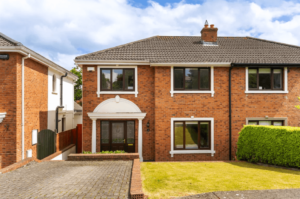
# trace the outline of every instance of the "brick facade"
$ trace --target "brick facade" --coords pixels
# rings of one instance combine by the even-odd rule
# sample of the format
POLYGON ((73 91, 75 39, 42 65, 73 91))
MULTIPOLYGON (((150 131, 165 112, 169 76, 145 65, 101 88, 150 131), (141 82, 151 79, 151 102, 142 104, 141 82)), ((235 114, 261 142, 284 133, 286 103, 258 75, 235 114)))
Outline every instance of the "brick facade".
MULTIPOLYGON (((22 76, 21 69, 22 59, 23 55, 16 53, 8 53, 10 56, 9 60, 0 60, 0 107, 0 112, 7 112, 6 117, 0 125, 0 156, 2 156, 2 168, 12 164, 21 160, 21 153, 22 149, 21 140, 21 110, 22 76)), ((33 129, 38 129, 39 131, 47 128, 48 93, 48 81, 47 77, 48 73, 48 68, 30 59, 26 59, 25 62, 25 120, 25 150, 32 149, 33 153, 33 157, 36 157, 36 145, 32 146, 31 141, 31 133, 33 129)))
MULTIPOLYGON (((215 95, 194 93, 190 94, 176 93, 172 98, 170 93, 171 81, 171 71, 170 67, 138 66, 138 96, 123 94, 119 94, 120 97, 131 101, 137 105, 143 112, 147 113, 146 117, 143 121, 143 156, 144 160, 166 161, 196 161, 229 160, 229 67, 214 67, 214 85, 215 95), (170 154, 171 146, 171 118, 191 118, 191 116, 198 117, 210 117, 214 118, 214 148, 216 152, 213 157, 209 154, 175 154, 173 159, 170 154), (150 126, 150 132, 147 132, 146 124, 149 120, 150 126)), ((288 118, 288 125, 293 126, 299 126, 298 114, 300 113, 294 106, 299 103, 297 98, 300 90, 300 69, 293 68, 289 68, 288 79, 288 94, 245 94, 245 68, 233 68, 232 74, 232 157, 235 156, 238 133, 246 122, 247 117, 286 117, 288 118)), ((92 112, 99 104, 105 100, 117 96, 110 94, 101 94, 99 99, 96 94, 97 88, 97 70, 90 72, 87 71, 87 66, 83 66, 83 150, 91 151, 92 120, 88 117, 87 113, 92 112)), ((97 120, 97 151, 100 151, 100 120, 97 120)), ((136 122, 136 145, 137 143, 137 120, 136 122)))

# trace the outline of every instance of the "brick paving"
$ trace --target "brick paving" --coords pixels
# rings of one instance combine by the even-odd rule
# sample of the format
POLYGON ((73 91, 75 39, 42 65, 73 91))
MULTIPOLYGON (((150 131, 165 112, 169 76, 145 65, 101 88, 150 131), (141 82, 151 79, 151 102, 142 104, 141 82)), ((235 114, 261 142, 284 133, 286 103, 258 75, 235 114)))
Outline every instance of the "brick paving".
POLYGON ((56 162, 45 162, 33 164, 4 174, 0 174, 0 197, 3 198, 113 198, 118 199, 129 198, 130 176, 131 178, 132 161, 61 161, 56 162))

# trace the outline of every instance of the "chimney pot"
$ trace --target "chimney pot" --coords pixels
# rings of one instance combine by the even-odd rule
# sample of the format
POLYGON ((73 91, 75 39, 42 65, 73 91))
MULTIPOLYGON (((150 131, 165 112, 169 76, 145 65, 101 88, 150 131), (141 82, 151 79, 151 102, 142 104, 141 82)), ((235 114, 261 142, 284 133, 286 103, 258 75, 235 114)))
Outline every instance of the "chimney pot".
POLYGON ((214 24, 212 24, 211 23, 210 28, 214 28, 214 24))
POLYGON ((208 25, 206 23, 204 27, 207 28, 208 28, 208 25))

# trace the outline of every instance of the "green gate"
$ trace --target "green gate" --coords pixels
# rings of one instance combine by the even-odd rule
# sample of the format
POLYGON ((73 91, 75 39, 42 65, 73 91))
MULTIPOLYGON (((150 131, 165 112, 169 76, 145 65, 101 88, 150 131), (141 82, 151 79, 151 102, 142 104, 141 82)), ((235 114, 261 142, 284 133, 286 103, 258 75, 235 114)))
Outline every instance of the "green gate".
POLYGON ((55 145, 56 139, 56 133, 51 130, 47 129, 45 130, 43 130, 38 133, 37 153, 37 158, 40 160, 56 152, 56 143, 55 145))

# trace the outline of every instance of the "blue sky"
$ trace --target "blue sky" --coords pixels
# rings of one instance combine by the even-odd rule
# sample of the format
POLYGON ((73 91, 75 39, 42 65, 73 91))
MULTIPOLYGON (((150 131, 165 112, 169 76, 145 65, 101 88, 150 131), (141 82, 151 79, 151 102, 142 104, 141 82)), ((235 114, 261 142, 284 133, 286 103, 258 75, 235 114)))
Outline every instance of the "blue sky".
POLYGON ((156 35, 199 36, 205 20, 217 27, 219 36, 249 36, 296 45, 300 45, 300 1, 264 0, 243 1, 239 0, 186 0, 182 1, 176 0, 151 0, 147 1, 137 0, 33 0, 0 0, 0 32, 5 34, 68 69, 74 67, 73 61, 76 56, 104 49, 156 35))

